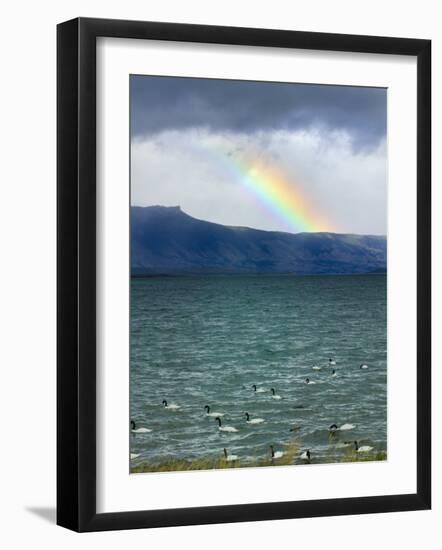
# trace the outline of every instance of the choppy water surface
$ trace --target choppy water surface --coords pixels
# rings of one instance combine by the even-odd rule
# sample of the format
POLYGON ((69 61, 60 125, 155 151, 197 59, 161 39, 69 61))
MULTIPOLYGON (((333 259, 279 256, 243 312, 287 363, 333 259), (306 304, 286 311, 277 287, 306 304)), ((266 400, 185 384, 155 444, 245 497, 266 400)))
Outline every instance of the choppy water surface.
POLYGON ((224 447, 241 458, 241 463, 268 455, 270 443, 282 451, 293 438, 290 427, 299 426, 295 434, 302 449, 310 448, 313 462, 327 461, 345 452, 344 441, 357 440, 374 447, 374 452, 386 449, 386 275, 293 277, 295 276, 227 276, 157 277, 131 280, 131 417, 138 425, 152 429, 150 433, 131 435, 131 452, 141 456, 131 461, 132 465, 142 462, 156 463, 173 458, 220 457, 224 447), (204 405, 224 414, 222 423, 239 429, 234 433, 220 433, 216 419, 205 415, 204 405), (332 424, 354 424, 354 428, 329 439, 328 428, 332 424), (260 424, 246 424, 245 412, 265 420, 260 424), (174 411, 162 407, 163 398, 181 407, 174 411), (265 391, 255 394, 252 384, 265 391), (282 399, 272 398, 271 387, 282 399), (329 357, 337 361, 335 366, 329 365, 329 357), (366 363, 369 369, 359 369, 361 363, 366 363), (305 384, 307 377, 316 384, 305 384))

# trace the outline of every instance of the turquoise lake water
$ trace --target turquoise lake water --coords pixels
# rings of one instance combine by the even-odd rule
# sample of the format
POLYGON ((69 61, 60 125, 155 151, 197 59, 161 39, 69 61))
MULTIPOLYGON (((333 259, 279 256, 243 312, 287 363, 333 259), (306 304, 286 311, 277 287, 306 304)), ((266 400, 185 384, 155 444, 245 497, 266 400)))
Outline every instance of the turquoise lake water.
POLYGON ((312 463, 329 461, 348 451, 345 442, 354 440, 373 447, 373 453, 387 450, 387 388, 386 275, 293 277, 288 275, 236 276, 155 277, 131 280, 130 414, 137 426, 152 429, 150 433, 130 434, 131 453, 141 455, 130 463, 135 465, 141 462, 158 463, 168 459, 220 458, 224 448, 241 458, 241 463, 269 455, 269 444, 277 450, 284 450, 295 434, 302 450, 310 448, 312 463), (205 415, 204 405, 209 405, 212 411, 224 413, 222 424, 237 428, 235 433, 220 432, 215 418, 205 415), (350 424, 355 427, 329 438, 330 424, 350 424), (264 422, 254 425, 246 423, 246 411, 252 418, 263 418, 264 422), (175 410, 162 406, 163 400, 181 407, 175 410), (280 398, 272 398, 271 387, 280 398), (362 363, 369 365, 367 369, 359 369, 362 363), (306 384, 306 377, 315 384, 306 384), (329 365, 330 357, 337 363, 329 365))

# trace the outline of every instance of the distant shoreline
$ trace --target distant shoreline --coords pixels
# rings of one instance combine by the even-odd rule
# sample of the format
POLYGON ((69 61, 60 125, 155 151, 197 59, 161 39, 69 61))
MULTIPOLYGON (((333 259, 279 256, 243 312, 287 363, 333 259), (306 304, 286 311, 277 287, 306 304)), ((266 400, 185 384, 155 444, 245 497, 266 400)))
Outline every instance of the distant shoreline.
POLYGON ((352 273, 314 273, 310 274, 282 273, 272 273, 264 272, 260 273, 252 272, 236 273, 228 272, 193 272, 171 273, 132 274, 130 279, 166 278, 186 278, 206 276, 212 277, 217 276, 242 277, 240 276, 261 277, 269 277, 280 276, 301 278, 302 277, 311 277, 346 276, 372 276, 387 275, 387 271, 373 271, 375 272, 352 273))

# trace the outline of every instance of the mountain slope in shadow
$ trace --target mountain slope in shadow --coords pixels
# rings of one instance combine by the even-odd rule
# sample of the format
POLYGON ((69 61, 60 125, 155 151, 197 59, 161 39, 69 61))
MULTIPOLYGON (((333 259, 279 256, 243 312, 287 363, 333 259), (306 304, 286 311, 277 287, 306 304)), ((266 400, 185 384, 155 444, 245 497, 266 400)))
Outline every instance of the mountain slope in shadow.
POLYGON ((378 236, 326 233, 301 233, 295 234, 242 227, 232 227, 196 219, 186 214, 178 207, 149 206, 151 207, 131 207, 131 271, 133 276, 145 276, 159 274, 240 273, 291 273, 300 275, 315 274, 338 274, 381 273, 386 271, 386 236, 378 236))

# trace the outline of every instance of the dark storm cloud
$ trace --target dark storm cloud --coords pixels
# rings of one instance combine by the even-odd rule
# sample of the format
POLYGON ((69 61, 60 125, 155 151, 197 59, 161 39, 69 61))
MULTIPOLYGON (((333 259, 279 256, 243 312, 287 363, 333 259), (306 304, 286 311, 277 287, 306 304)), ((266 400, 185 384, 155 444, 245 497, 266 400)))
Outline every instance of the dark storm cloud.
POLYGON ((295 130, 317 128, 348 131, 355 148, 375 147, 386 134, 386 89, 355 87, 280 83, 270 83, 224 80, 145 76, 133 75, 131 79, 131 113, 132 135, 136 137, 152 135, 165 130, 182 130, 192 128, 205 128, 212 131, 227 131, 249 133, 265 130, 295 130))

